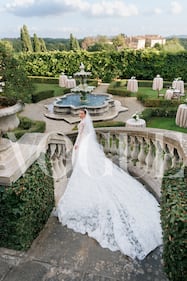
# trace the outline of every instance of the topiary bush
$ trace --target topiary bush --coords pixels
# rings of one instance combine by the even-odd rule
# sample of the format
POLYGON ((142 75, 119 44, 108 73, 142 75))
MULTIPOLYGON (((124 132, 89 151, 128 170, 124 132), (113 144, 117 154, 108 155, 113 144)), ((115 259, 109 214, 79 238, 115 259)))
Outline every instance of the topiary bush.
POLYGON ((161 220, 163 232, 163 242, 164 246, 163 253, 164 267, 170 281, 185 281, 187 274, 187 242, 186 238, 187 222, 187 169, 185 166, 184 172, 184 176, 182 176, 183 169, 172 169, 164 176, 162 184, 161 203, 161 220))
POLYGON ((51 164, 48 156, 42 154, 41 156, 45 164, 45 174, 38 161, 29 168, 23 176, 9 186, 0 186, 0 246, 17 250, 25 250, 29 248, 32 242, 37 236, 42 229, 50 215, 54 205, 54 196, 53 179, 51 175, 51 164))

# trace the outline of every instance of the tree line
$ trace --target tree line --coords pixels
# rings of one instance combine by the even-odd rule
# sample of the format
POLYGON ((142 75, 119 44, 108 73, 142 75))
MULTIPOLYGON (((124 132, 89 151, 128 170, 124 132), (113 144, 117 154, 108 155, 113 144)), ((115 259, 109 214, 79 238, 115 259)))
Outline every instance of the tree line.
MULTIPOLYGON (((14 52, 35 52, 58 51, 69 51, 86 50, 90 52, 101 51, 117 51, 125 49, 128 49, 127 40, 127 36, 124 34, 119 34, 111 38, 104 35, 99 35, 95 37, 90 36, 82 39, 77 39, 71 32, 69 38, 39 38, 36 33, 31 36, 26 25, 23 25, 20 31, 20 38, 7 38, 3 39, 10 42, 13 48, 14 52)), ((162 50, 168 52, 177 52, 187 50, 187 38, 168 38, 165 45, 155 44, 154 48, 158 50, 162 50)), ((149 48, 149 46, 146 47, 149 48)))

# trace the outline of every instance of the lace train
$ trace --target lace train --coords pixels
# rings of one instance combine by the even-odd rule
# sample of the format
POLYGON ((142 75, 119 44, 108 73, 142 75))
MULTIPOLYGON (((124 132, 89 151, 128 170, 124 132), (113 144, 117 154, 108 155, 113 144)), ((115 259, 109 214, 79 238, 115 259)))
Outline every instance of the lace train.
POLYGON ((160 213, 159 205, 155 198, 136 180, 106 158, 103 151, 95 140, 93 136, 85 135, 82 139, 78 151, 74 157, 74 168, 66 189, 64 194, 58 204, 56 212, 60 222, 77 232, 84 234, 86 233, 91 237, 97 240, 102 247, 108 248, 112 251, 120 250, 124 254, 129 256, 134 259, 137 258, 141 260, 150 252, 162 243, 162 232, 160 222, 160 213))

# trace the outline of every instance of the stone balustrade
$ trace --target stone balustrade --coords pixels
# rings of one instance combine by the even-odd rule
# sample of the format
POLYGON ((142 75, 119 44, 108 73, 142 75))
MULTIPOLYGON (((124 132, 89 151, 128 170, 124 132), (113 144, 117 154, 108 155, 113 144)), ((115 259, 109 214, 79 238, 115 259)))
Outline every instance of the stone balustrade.
MULTIPOLYGON (((176 167, 181 167, 181 173, 173 176, 183 176, 183 167, 187 165, 187 134, 184 134, 171 131, 146 128, 121 128, 101 128, 96 130, 98 141, 102 145, 105 152, 108 157, 123 169, 131 174, 147 186, 159 200, 162 177, 166 170, 176 167)), ((50 154, 52 164, 54 181, 56 183, 68 177, 72 171, 71 160, 71 155, 73 144, 76 138, 77 132, 69 133, 66 137, 63 133, 57 132, 45 134, 26 134, 18 141, 12 144, 10 148, 0 154, 0 184, 9 184, 19 178, 28 168, 34 161, 38 161, 45 173, 45 166, 40 158, 41 152, 50 154)))
MULTIPOLYGON (((97 129, 97 134, 98 140, 102 145, 106 155, 119 165, 123 169, 134 175, 139 180, 146 184, 147 188, 148 186, 158 199, 160 196, 160 189, 163 176, 168 169, 177 167, 181 167, 181 174, 183 170, 182 168, 187 164, 187 134, 164 130, 145 128, 106 128, 102 129, 97 129)), ((174 176, 183 176, 182 174, 174 176)))
POLYGON ((62 178, 64 173, 68 174, 71 170, 71 160, 72 142, 63 133, 54 132, 45 134, 39 133, 28 133, 21 137, 18 141, 14 142, 10 142, 11 144, 8 148, 0 153, 0 185, 8 185, 15 181, 24 174, 29 167, 37 160, 39 164, 44 173, 47 173, 45 164, 41 155, 47 153, 49 153, 51 159, 53 172, 53 176, 55 180, 62 178))

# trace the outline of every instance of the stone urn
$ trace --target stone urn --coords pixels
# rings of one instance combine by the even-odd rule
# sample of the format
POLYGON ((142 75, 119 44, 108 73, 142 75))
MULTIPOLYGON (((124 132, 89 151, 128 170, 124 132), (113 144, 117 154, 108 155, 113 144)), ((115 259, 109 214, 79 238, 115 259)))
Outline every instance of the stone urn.
POLYGON ((23 108, 23 103, 19 102, 18 102, 14 105, 2 108, 0 108, 0 152, 4 151, 5 150, 10 146, 11 142, 10 140, 3 138, 2 137, 2 133, 5 133, 18 127, 19 123, 19 118, 18 120, 17 113, 20 112, 23 108))

